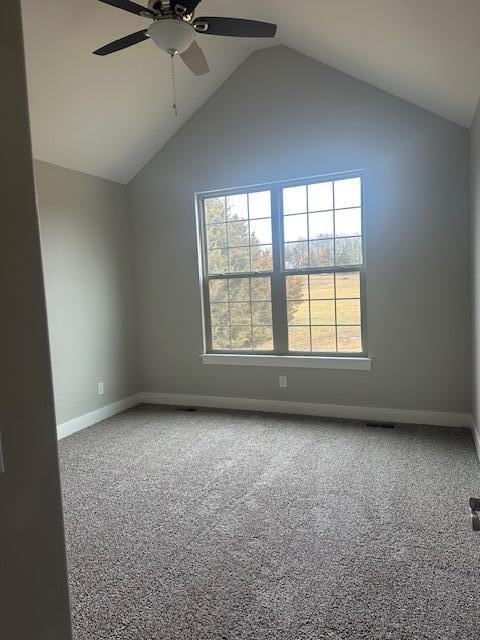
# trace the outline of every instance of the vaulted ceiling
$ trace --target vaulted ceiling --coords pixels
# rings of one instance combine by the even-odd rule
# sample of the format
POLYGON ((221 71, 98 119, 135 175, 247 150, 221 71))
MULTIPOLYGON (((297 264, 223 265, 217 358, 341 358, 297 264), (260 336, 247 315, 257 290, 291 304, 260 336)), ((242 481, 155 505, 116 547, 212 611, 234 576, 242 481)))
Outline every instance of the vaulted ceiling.
POLYGON ((22 0, 28 83, 34 156, 45 161, 124 183, 128 182, 189 117, 202 105, 248 55, 257 49, 276 44, 283 44, 466 127, 470 127, 480 91, 480 0, 203 0, 196 15, 219 15, 266 20, 280 25, 276 40, 247 40, 203 35, 199 38, 212 70, 207 76, 195 77, 181 64, 176 64, 179 115, 175 116, 171 107, 170 58, 148 41, 121 52, 102 58, 91 55, 92 50, 117 38, 148 26, 149 21, 93 0, 22 0))

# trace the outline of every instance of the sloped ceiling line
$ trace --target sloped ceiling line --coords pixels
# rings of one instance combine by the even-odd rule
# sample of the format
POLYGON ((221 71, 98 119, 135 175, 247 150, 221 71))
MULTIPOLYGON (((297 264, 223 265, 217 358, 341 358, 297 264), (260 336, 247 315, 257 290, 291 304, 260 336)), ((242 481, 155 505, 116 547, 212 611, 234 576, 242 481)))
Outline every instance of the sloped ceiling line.
MULTIPOLYGON (((49 162, 126 184, 253 51, 272 45, 271 41, 203 36, 201 41, 212 70, 208 75, 196 78, 182 65, 178 65, 178 87, 179 117, 172 114, 169 59, 148 41, 124 51, 101 59, 91 54, 93 50, 117 38, 147 26, 149 21, 93 0, 22 0, 30 110, 34 156, 49 162)), ((222 15, 264 20, 279 23, 278 37, 273 44, 282 44, 466 127, 471 125, 480 92, 480 1, 472 0, 323 0, 203 0, 200 6, 202 15, 222 15)))

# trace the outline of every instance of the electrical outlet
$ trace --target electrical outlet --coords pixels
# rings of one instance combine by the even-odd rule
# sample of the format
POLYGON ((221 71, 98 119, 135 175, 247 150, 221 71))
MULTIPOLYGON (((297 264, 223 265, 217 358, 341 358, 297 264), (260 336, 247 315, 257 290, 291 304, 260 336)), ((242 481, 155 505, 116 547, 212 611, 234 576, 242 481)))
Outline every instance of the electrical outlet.
POLYGON ((287 376, 279 376, 279 387, 282 388, 286 388, 287 386, 287 376))
POLYGON ((104 383, 103 381, 99 381, 97 384, 97 391, 99 396, 105 395, 104 394, 104 383))

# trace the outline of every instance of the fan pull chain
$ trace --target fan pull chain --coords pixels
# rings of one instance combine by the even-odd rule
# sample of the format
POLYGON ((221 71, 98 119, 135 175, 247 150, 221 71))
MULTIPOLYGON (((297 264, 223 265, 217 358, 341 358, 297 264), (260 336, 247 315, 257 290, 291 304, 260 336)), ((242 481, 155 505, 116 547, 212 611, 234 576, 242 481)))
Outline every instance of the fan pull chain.
POLYGON ((174 61, 175 53, 173 50, 171 53, 170 51, 171 61, 171 70, 172 88, 173 102, 172 106, 175 116, 178 116, 177 100, 176 91, 176 83, 175 72, 174 61))

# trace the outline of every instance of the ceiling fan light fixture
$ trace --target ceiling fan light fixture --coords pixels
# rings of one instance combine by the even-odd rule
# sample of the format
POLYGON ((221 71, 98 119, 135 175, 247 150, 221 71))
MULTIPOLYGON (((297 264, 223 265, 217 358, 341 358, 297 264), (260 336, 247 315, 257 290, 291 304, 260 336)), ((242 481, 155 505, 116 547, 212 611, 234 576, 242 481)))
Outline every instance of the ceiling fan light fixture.
POLYGON ((158 48, 164 51, 169 52, 183 53, 191 46, 195 39, 195 31, 192 26, 183 20, 175 19, 162 19, 154 22, 148 29, 148 34, 158 48))
POLYGON ((105 56, 118 52, 149 39, 153 40, 156 46, 171 56, 172 78, 174 82, 174 60, 176 53, 195 76, 200 76, 209 72, 209 66, 206 57, 196 40, 198 35, 224 36, 246 38, 274 38, 278 29, 276 24, 253 20, 213 16, 195 18, 196 9, 202 0, 148 0, 148 7, 131 0, 99 0, 103 3, 142 17, 147 17, 154 21, 149 28, 122 37, 94 51, 94 55, 105 56))

